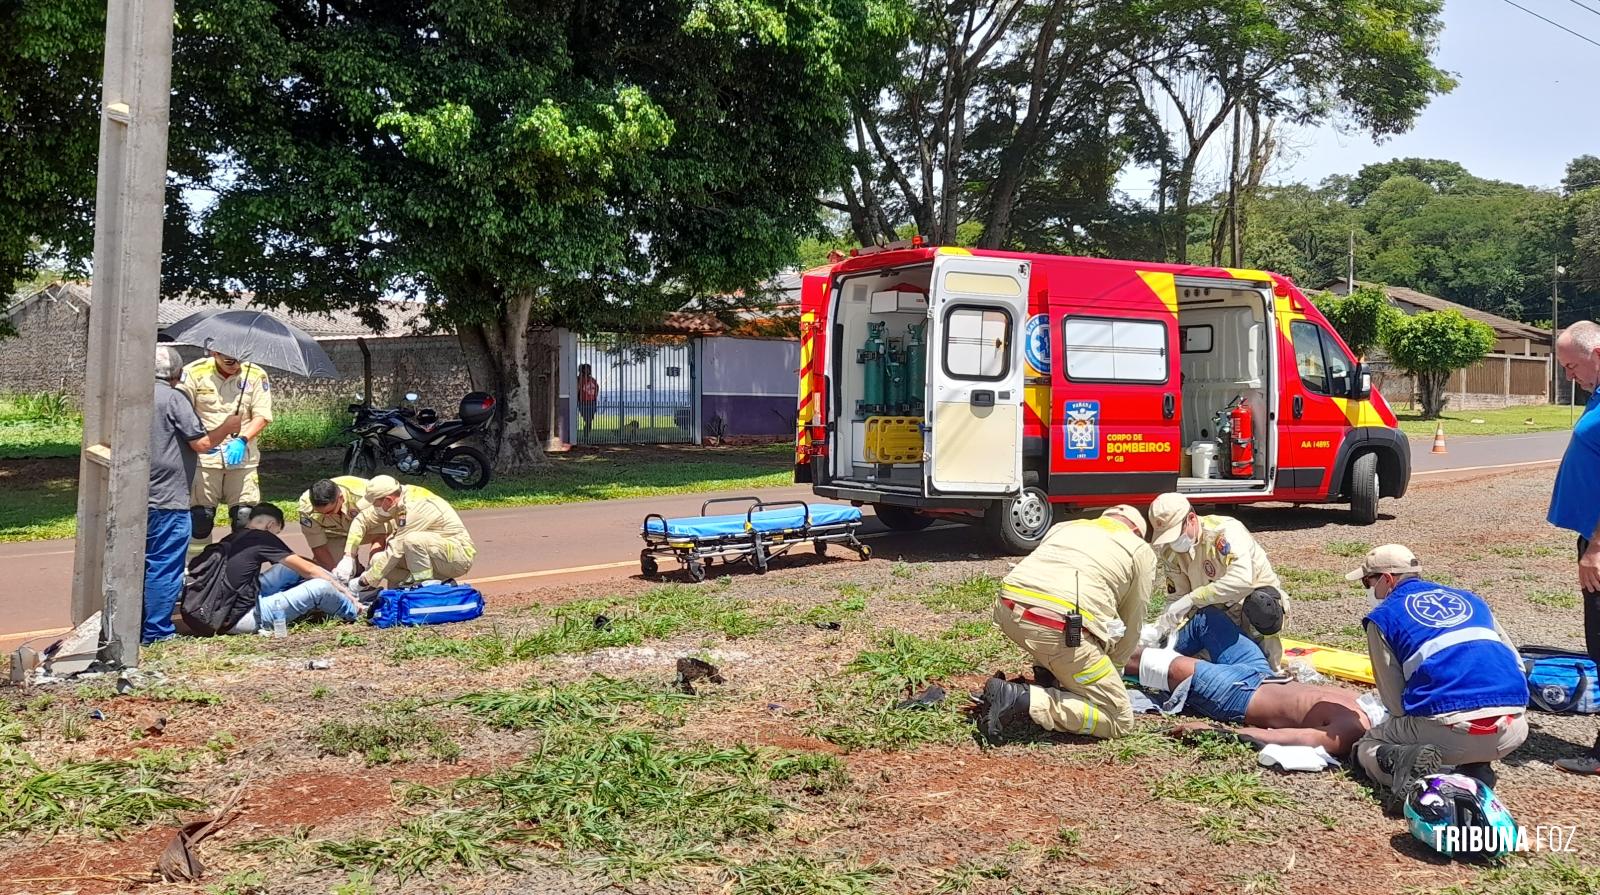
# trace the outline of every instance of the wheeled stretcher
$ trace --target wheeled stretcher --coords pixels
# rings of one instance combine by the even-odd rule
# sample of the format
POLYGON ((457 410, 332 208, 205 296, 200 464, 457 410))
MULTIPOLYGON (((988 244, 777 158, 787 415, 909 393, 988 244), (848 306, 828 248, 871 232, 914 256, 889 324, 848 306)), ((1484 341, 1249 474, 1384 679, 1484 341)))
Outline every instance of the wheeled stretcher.
POLYGON ((747 561, 760 573, 766 573, 771 557, 782 555, 797 546, 810 542, 818 555, 825 554, 828 543, 841 543, 864 559, 871 558, 871 549, 856 537, 863 516, 858 508, 831 504, 808 504, 802 501, 765 502, 753 497, 711 499, 703 503, 700 516, 668 519, 659 514, 648 514, 641 525, 641 535, 646 545, 640 555, 641 572, 648 578, 659 574, 658 557, 675 557, 694 582, 703 581, 710 563, 719 558, 725 563, 747 561), (749 504, 744 513, 707 515, 713 504, 749 504))

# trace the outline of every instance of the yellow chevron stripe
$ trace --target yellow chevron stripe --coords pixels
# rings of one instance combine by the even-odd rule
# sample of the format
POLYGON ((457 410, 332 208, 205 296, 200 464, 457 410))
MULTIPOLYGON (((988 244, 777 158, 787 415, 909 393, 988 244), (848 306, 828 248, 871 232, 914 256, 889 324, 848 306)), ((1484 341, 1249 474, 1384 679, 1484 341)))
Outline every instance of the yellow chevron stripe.
POLYGON ((1149 272, 1140 271, 1139 276, 1146 284, 1161 300, 1170 314, 1176 316, 1178 312, 1178 298, 1175 282, 1175 276, 1169 273, 1149 272))

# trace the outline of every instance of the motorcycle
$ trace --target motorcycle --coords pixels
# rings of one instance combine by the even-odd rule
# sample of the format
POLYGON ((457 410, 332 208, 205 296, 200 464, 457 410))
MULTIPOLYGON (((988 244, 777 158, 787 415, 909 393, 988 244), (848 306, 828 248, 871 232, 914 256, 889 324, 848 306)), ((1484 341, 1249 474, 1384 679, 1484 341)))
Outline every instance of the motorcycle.
MULTIPOLYGON (((482 432, 493 414, 495 399, 485 392, 472 392, 461 398, 458 419, 441 421, 433 408, 375 408, 365 403, 348 405, 355 418, 346 430, 355 436, 346 449, 343 467, 346 474, 370 479, 376 473, 381 461, 405 474, 419 476, 431 471, 438 473, 451 488, 458 490, 479 490, 488 484, 491 472, 489 461, 480 449, 460 442, 482 432)), ((408 392, 407 402, 416 402, 418 395, 408 392)))

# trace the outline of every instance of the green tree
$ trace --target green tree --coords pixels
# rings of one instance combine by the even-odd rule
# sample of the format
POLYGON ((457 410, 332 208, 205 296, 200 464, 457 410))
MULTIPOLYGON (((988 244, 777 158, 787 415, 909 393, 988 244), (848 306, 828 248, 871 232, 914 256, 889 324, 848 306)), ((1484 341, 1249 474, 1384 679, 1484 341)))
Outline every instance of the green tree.
POLYGON ((61 266, 66 259, 83 259, 90 255, 98 142, 98 97, 106 6, 98 0, 13 0, 0 6, 0 118, 0 311, 4 308, 14 285, 38 271, 61 266))
POLYGON ((1371 349, 1382 344, 1386 333, 1404 319, 1404 315, 1390 303, 1382 287, 1363 286, 1347 296, 1331 298, 1318 302, 1318 306, 1324 313, 1350 349, 1358 357, 1365 357, 1371 349))
POLYGON ((653 319, 692 295, 725 294, 751 285, 794 260, 798 236, 818 229, 816 196, 840 177, 847 97, 875 89, 868 74, 903 35, 905 16, 893 0, 834 0, 769 5, 765 0, 529 2, 525 0, 418 0, 365 4, 279 0, 209 0, 180 11, 177 91, 207 108, 220 164, 198 184, 217 196, 188 228, 173 230, 169 286, 222 291, 242 287, 267 300, 313 311, 339 305, 369 310, 398 295, 423 299, 431 322, 453 326, 485 348, 503 408, 496 465, 504 471, 542 461, 531 415, 527 336, 532 321, 584 329, 653 319))
POLYGON ((1590 154, 1586 154, 1573 159, 1567 166, 1562 183, 1563 192, 1569 196, 1590 190, 1600 189, 1600 157, 1590 154))
POLYGON ((1395 365, 1416 378, 1424 419, 1436 419, 1444 411, 1448 398, 1445 388, 1451 373, 1481 361, 1495 345, 1494 331, 1485 324, 1467 319, 1455 311, 1421 313, 1395 321, 1383 338, 1384 348, 1395 365))

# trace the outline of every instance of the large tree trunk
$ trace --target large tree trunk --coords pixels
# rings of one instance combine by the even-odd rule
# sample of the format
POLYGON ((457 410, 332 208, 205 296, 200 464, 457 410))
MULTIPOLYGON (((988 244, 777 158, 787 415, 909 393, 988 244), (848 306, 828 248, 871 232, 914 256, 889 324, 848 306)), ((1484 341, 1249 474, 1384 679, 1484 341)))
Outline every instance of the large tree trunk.
POLYGON ((502 474, 522 471, 547 464, 547 458, 537 438, 531 401, 532 395, 528 350, 528 329, 534 297, 529 291, 509 295, 503 311, 494 323, 480 328, 483 341, 487 349, 499 408, 494 471, 502 474))

